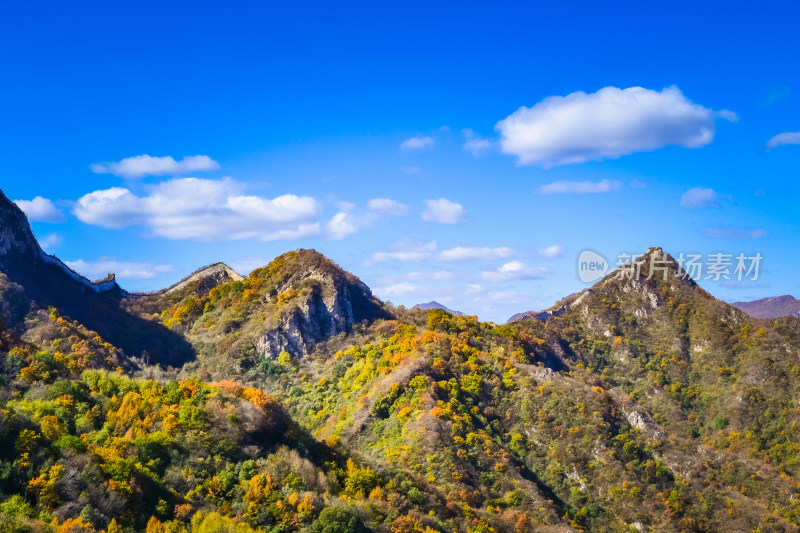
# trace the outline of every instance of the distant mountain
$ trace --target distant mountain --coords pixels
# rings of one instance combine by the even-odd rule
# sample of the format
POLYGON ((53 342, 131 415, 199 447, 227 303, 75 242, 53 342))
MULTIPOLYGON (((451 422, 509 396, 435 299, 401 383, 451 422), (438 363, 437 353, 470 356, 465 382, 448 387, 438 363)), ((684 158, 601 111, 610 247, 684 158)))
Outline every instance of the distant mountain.
POLYGON ((789 294, 777 297, 769 297, 747 302, 733 302, 732 305, 752 316, 756 318, 772 318, 788 316, 795 316, 800 317, 800 301, 789 294))
POLYGON ((199 269, 179 282, 165 290, 166 294, 178 293, 182 293, 188 290, 199 293, 206 292, 221 284, 233 281, 241 281, 246 279, 223 262, 219 262, 199 269))
POLYGON ((572 293, 566 297, 558 301, 555 305, 548 309, 541 311, 528 311, 515 314, 510 317, 506 322, 506 325, 516 321, 525 320, 534 318, 538 320, 545 320, 550 317, 557 316, 564 312, 568 307, 567 301, 574 302, 579 301, 575 297, 579 295, 584 296, 592 293, 592 289, 586 289, 580 293, 572 293))
POLYGON ((442 304, 435 301, 430 301, 430 302, 418 304, 411 307, 414 309, 418 309, 426 311, 433 309, 440 309, 448 312, 456 316, 466 316, 462 312, 450 309, 442 304))

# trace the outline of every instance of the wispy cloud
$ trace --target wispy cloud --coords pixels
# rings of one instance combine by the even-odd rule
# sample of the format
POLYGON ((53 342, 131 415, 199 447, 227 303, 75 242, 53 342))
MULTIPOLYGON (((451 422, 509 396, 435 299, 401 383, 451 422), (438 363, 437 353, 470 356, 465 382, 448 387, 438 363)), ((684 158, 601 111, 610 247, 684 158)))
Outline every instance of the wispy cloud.
POLYGON ((488 139, 480 137, 471 129, 462 129, 462 134, 465 139, 463 146, 464 150, 471 152, 474 157, 480 157, 485 155, 492 151, 493 147, 493 143, 488 139))
POLYGON ((420 242, 407 239, 401 239, 392 244, 388 250, 376 252, 370 255, 365 264, 370 265, 390 261, 413 262, 419 262, 431 258, 437 249, 437 244, 435 241, 425 242, 420 242))
POLYGON ((31 221, 51 223, 61 223, 66 220, 64 214, 55 206, 51 200, 37 195, 33 200, 14 200, 14 203, 26 214, 27 218, 31 221))
POLYGON ((400 146, 401 150, 422 150, 431 149, 435 146, 435 141, 432 137, 428 136, 421 136, 419 137, 412 137, 402 142, 400 146))
POLYGON ((715 129, 715 117, 735 121, 735 114, 728 111, 717 112, 689 101, 676 86, 657 91, 636 87, 626 88, 606 87, 595 93, 576 92, 565 96, 551 96, 529 108, 523 107, 497 123, 496 129, 501 135, 501 150, 517 157, 520 164, 547 167, 613 158, 637 152, 646 152, 673 145, 691 148, 699 148, 713 141, 715 129))
POLYGON ((513 256, 517 253, 512 249, 508 247, 467 247, 460 246, 444 250, 437 255, 437 259, 441 261, 485 261, 508 258, 513 256))
POLYGON ((54 233, 45 236, 38 240, 40 247, 46 251, 48 251, 59 246, 63 242, 63 238, 60 234, 54 233))
POLYGON ((368 201, 367 208, 371 211, 379 213, 397 216, 402 216, 407 214, 408 209, 407 205, 391 199, 385 198, 373 198, 368 201))
POLYGON ((577 182, 569 181, 559 181, 541 186, 537 191, 541 194, 549 195, 558 194, 593 194, 613 192, 618 191, 621 186, 621 182, 605 179, 598 182, 584 181, 577 182))
POLYGON ((99 279, 104 277, 109 273, 115 273, 118 279, 127 280, 132 280, 151 279, 172 271, 174 269, 169 265, 159 265, 150 263, 132 262, 122 262, 110 257, 103 257, 92 261, 81 260, 73 261, 64 261, 68 266, 74 270, 90 279, 99 279))
POLYGON ((420 214, 423 221, 445 224, 455 224, 465 222, 467 218, 466 211, 462 205, 443 198, 435 200, 426 200, 426 209, 420 214))
POLYGON ((407 295, 418 291, 419 287, 418 286, 408 282, 402 282, 382 287, 376 287, 375 293, 381 297, 387 298, 387 297, 407 295))
POLYGON ((769 232, 763 228, 753 229, 747 229, 730 227, 728 228, 706 228, 704 232, 707 236, 717 238, 722 238, 738 240, 753 240, 769 237, 769 232))
POLYGON ((482 272, 482 277, 490 281, 497 282, 526 279, 539 279, 543 277, 547 274, 547 270, 542 267, 530 267, 519 261, 512 261, 503 265, 494 271, 486 271, 482 272))
POLYGON ((559 258, 564 256, 565 250, 563 246, 559 245, 552 245, 545 248, 538 250, 538 254, 542 257, 549 259, 554 259, 559 258))
POLYGON ((116 176, 127 178, 138 178, 149 176, 178 175, 192 172, 218 170, 221 166, 207 155, 188 156, 177 162, 172 156, 152 156, 145 154, 125 158, 116 162, 103 162, 90 165, 91 170, 95 173, 104 174, 112 174, 116 176))
POLYGON ((715 208, 720 206, 720 195, 714 190, 709 188, 695 187, 685 192, 681 197, 680 202, 680 206, 690 210, 706 208, 715 208))
MULTIPOLYGON (((430 260, 440 262, 477 261, 489 261, 517 256, 518 252, 508 247, 457 246, 437 252, 438 248, 436 241, 422 242, 406 239, 402 239, 395 242, 386 250, 372 253, 365 263, 370 265, 388 261, 419 262, 430 260)), ((438 274, 424 273, 413 273, 421 278, 438 274)))
POLYGON ((789 145, 796 145, 800 144, 800 132, 786 132, 773 136, 766 144, 767 151, 770 151, 780 146, 789 145))

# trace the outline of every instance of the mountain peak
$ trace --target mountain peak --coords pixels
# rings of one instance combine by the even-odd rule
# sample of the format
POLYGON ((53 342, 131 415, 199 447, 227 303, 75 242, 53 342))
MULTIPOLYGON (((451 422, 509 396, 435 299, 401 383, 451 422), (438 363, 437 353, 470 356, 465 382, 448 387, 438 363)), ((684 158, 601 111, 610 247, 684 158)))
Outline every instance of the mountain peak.
POLYGON ((200 268, 182 280, 175 284, 165 290, 166 294, 176 293, 188 288, 192 287, 199 293, 204 293, 219 285, 232 281, 240 281, 245 278, 223 262, 218 262, 211 265, 200 268))

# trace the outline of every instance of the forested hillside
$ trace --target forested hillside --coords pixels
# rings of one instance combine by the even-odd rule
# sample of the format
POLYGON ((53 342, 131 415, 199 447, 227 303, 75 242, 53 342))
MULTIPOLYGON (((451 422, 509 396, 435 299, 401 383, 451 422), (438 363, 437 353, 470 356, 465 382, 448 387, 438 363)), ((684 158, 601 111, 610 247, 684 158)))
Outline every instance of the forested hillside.
MULTIPOLYGON (((72 298, 88 298, 62 309, 48 287, 2 261, 0 279, 0 531, 116 532, 404 532, 709 531, 795 531, 800 523, 800 407, 800 318, 757 320, 714 298, 682 274, 668 255, 654 248, 639 260, 638 270, 614 271, 591 289, 565 299, 562 312, 542 320, 527 316, 503 326, 443 311, 397 308, 378 301, 361 281, 312 249, 289 252, 242 278, 223 265, 196 273, 175 289, 146 295, 73 289, 72 298), (84 323, 83 314, 108 307, 117 311, 96 319, 114 339, 84 323), (663 277, 650 269, 655 260, 669 268, 663 277), (156 331, 158 343, 137 337, 156 331)), ((26 223, 7 235, 33 257, 26 223)))

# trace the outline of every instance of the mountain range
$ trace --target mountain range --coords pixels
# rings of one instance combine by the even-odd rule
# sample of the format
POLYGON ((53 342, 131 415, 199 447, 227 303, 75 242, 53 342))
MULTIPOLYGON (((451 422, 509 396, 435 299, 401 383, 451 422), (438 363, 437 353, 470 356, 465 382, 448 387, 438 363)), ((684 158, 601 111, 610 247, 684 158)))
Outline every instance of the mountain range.
POLYGON ((796 531, 800 525, 800 317, 758 318, 715 298, 690 279, 679 277, 679 265, 660 248, 651 248, 634 267, 620 267, 580 294, 572 294, 544 313, 525 313, 502 326, 454 313, 435 302, 409 310, 379 301, 363 282, 314 250, 292 250, 244 277, 221 263, 200 269, 166 290, 141 295, 123 291, 112 278, 94 284, 40 249, 22 212, 0 195, 0 531, 290 532, 411 532, 724 531, 796 531))

